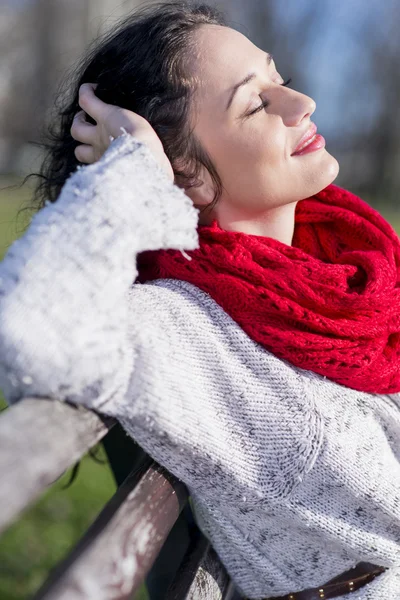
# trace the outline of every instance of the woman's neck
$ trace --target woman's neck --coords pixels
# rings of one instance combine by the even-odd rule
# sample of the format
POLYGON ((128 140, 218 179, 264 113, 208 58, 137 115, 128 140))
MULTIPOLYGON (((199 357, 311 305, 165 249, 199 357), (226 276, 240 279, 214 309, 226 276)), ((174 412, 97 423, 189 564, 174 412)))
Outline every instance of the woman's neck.
POLYGON ((229 231, 236 231, 248 234, 273 238, 288 245, 292 245, 295 222, 295 212, 297 201, 276 208, 270 209, 261 215, 253 216, 246 214, 242 211, 235 211, 235 207, 224 207, 223 215, 219 215, 217 208, 211 220, 207 219, 210 224, 213 219, 217 219, 219 226, 223 229, 229 231))

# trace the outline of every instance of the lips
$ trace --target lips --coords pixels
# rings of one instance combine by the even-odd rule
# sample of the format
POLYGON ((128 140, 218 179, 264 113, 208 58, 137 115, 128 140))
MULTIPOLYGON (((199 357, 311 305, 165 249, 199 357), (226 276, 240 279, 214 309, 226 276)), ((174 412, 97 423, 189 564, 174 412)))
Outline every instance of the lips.
POLYGON ((311 123, 311 125, 307 132, 305 133, 298 143, 298 144, 291 155, 292 156, 304 149, 304 147, 306 147, 308 143, 310 143, 316 134, 317 130, 317 126, 313 123, 311 123))

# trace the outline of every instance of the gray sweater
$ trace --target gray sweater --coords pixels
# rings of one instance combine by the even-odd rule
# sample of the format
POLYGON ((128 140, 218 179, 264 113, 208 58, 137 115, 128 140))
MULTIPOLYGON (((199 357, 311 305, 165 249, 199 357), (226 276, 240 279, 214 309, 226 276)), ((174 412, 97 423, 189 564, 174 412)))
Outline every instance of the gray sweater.
POLYGON ((197 225, 198 213, 182 190, 170 182, 146 146, 127 134, 116 139, 98 163, 78 169, 67 181, 56 203, 49 204, 36 215, 22 238, 13 243, 0 266, 0 385, 9 403, 35 394, 78 403, 116 417, 126 430, 152 457, 188 485, 198 525, 211 542, 241 592, 251 598, 281 595, 320 585, 363 560, 391 568, 350 597, 354 600, 400 600, 400 395, 379 395, 357 392, 279 359, 251 339, 210 296, 189 283, 169 279, 136 285, 136 256, 140 251, 165 248, 188 250, 198 247, 197 225))

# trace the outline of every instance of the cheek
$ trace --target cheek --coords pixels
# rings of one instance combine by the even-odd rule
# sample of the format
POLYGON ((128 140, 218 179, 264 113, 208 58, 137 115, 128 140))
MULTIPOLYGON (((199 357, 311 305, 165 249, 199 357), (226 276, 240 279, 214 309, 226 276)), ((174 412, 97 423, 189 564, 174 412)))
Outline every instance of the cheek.
POLYGON ((268 131, 266 127, 253 127, 241 128, 227 136, 222 135, 215 139, 217 162, 219 163, 221 172, 230 173, 236 178, 250 172, 254 175, 258 170, 264 169, 269 166, 277 168, 284 158, 284 153, 282 145, 282 141, 276 132, 268 131))
POLYGON ((252 142, 248 141, 238 146, 234 144, 227 147, 221 161, 221 168, 220 173, 224 183, 224 187, 232 201, 240 206, 244 203, 248 207, 258 208, 260 205, 264 205, 266 196, 273 197, 282 189, 282 182, 287 180, 287 164, 283 163, 282 156, 276 152, 276 145, 270 145, 269 140, 265 142, 256 137, 252 142))

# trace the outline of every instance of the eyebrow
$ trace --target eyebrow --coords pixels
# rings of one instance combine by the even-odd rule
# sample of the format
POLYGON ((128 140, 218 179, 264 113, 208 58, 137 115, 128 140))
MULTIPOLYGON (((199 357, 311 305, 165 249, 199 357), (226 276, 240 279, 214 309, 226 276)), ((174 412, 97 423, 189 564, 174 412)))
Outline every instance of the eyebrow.
MULTIPOLYGON (((237 91, 243 86, 247 84, 253 80, 257 77, 256 73, 252 72, 254 73, 249 73, 245 78, 233 87, 230 96, 225 110, 228 111, 232 103, 234 97, 237 91)), ((273 55, 269 53, 266 53, 267 66, 268 64, 269 66, 273 58, 273 55)))

